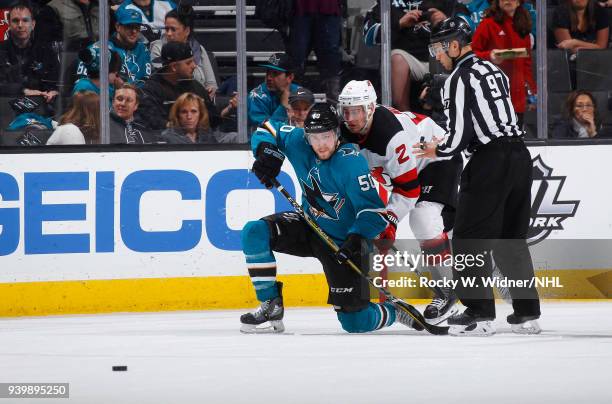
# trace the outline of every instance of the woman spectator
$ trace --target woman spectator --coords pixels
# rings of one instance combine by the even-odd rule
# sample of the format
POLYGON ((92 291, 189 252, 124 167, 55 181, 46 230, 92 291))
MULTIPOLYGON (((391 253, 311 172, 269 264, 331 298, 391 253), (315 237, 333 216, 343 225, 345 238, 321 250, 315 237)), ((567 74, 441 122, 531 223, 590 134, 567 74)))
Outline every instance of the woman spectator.
POLYGON ((604 49, 608 47, 609 31, 609 23, 606 11, 594 0, 565 0, 564 3, 559 5, 555 10, 553 16, 553 31, 557 47, 571 51, 573 53, 580 49, 604 49))
POLYGON ((554 138, 591 138, 603 136, 602 126, 597 113, 597 105, 595 99, 589 91, 579 90, 569 94, 565 104, 564 115, 564 119, 555 125, 552 136, 554 138))
POLYGON ((193 93, 184 93, 176 100, 171 109, 169 117, 168 128, 161 133, 162 141, 171 144, 217 143, 211 132, 210 127, 208 112, 202 99, 193 93))
MULTIPOLYGON (((194 78, 207 89, 211 99, 214 100, 214 95, 218 87, 215 77, 211 62, 205 49, 197 40, 193 35, 195 18, 192 6, 182 6, 177 9, 172 10, 166 14, 165 21, 165 33, 160 40, 152 42, 150 50, 152 61, 161 56, 162 45, 170 41, 175 41, 189 44, 193 54, 196 67, 194 74, 194 78)), ((154 64, 155 69, 162 66, 154 64)))
MULTIPOLYGON (((530 34, 531 30, 531 17, 529 13, 522 5, 523 0, 494 0, 491 6, 485 13, 485 17, 475 31, 472 43, 472 48, 478 57, 490 60, 499 66, 509 78, 511 99, 518 117, 520 125, 522 128, 523 116, 527 108, 527 94, 526 83, 533 96, 537 93, 536 83, 533 76, 531 55, 532 41, 530 34), (501 49, 524 48, 527 52, 527 58, 523 55, 502 53, 501 49)), ((535 102, 528 107, 535 108, 535 102)), ((493 87, 491 91, 497 91, 493 87)))
POLYGON ((99 95, 90 91, 75 93, 72 99, 73 104, 71 108, 62 115, 59 122, 60 124, 55 130, 47 142, 47 145, 95 144, 100 144, 100 116, 99 95))

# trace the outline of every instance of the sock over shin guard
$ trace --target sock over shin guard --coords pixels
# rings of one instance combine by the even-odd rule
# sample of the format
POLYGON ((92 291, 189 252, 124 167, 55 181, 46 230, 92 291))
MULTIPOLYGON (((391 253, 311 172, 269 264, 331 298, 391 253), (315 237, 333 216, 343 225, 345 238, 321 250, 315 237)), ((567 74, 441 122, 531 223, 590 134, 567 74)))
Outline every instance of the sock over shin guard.
POLYGON ((446 233, 442 233, 439 237, 430 240, 420 241, 421 248, 425 254, 426 260, 426 268, 429 269, 432 279, 436 280, 453 279, 452 266, 443 264, 449 262, 450 252, 450 243, 446 233))
POLYGON ((338 311, 337 316, 344 330, 350 333, 360 333, 372 331, 392 325, 395 321, 396 317, 395 309, 392 304, 387 302, 376 304, 370 302, 365 308, 359 311, 349 312, 338 311))
POLYGON ((272 299, 278 296, 278 290, 276 284, 276 262, 270 247, 270 233, 267 222, 261 220, 247 222, 243 229, 241 235, 242 248, 246 258, 247 268, 257 296, 257 299, 261 302, 272 299))

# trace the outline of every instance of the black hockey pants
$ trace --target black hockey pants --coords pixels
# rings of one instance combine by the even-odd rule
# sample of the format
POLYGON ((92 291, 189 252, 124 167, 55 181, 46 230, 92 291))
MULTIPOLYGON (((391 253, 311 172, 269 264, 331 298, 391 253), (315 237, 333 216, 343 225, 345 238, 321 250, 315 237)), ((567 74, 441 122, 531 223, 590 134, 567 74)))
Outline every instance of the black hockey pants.
MULTIPOLYGON (((459 254, 484 254, 484 265, 474 265, 453 273, 458 282, 457 294, 463 304, 473 311, 487 317, 495 317, 495 307, 492 286, 485 286, 483 279, 491 277, 491 253, 502 274, 511 280, 523 280, 528 283, 534 276, 533 265, 525 238, 528 230, 531 206, 532 164, 529 152, 520 138, 502 137, 478 148, 462 173, 453 240, 453 252, 457 258, 459 254), (470 277, 475 281, 473 286, 466 282, 470 277)), ((510 288, 515 315, 531 315, 540 314, 538 290, 533 286, 510 288)), ((456 260, 455 269, 459 268, 456 260)))

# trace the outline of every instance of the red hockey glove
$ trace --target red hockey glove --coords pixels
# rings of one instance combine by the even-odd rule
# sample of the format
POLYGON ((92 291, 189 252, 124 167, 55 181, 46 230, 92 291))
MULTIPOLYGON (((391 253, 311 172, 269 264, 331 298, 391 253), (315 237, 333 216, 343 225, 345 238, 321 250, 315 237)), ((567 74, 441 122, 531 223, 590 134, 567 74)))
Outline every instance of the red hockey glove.
POLYGON ((374 241, 374 243, 379 250, 379 251, 384 252, 388 251, 393 245, 396 237, 396 232, 397 228, 398 220, 397 216, 391 211, 386 211, 380 213, 383 218, 387 223, 386 228, 378 235, 374 241))

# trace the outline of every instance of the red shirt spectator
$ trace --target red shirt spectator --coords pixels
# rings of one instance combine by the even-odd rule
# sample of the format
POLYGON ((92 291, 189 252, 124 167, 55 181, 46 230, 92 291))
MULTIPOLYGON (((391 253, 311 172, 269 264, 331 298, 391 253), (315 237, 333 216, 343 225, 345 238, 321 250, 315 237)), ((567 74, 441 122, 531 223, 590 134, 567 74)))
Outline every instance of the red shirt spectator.
POLYGON ((489 11, 488 15, 477 28, 473 37, 472 48, 478 57, 489 60, 499 65, 502 71, 509 77, 511 98, 516 112, 520 114, 524 113, 526 109, 527 90, 525 84, 526 82, 533 95, 537 93, 536 83, 533 76, 531 54, 526 58, 503 59, 492 57, 493 50, 516 48, 524 48, 531 53, 532 41, 530 34, 530 17, 527 11, 520 7, 521 1, 517 0, 496 0, 489 11), (516 17, 510 15, 499 6, 501 2, 505 8, 509 5, 504 3, 511 3, 516 13, 522 13, 526 14, 527 23, 522 28, 522 37, 516 28, 516 17), (502 11, 501 18, 501 24, 496 16, 496 9, 502 11))

